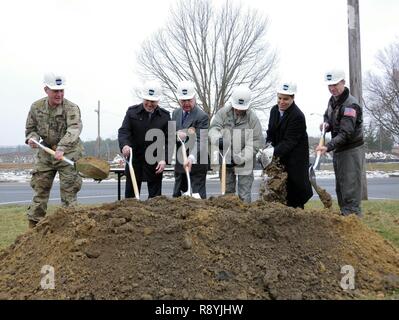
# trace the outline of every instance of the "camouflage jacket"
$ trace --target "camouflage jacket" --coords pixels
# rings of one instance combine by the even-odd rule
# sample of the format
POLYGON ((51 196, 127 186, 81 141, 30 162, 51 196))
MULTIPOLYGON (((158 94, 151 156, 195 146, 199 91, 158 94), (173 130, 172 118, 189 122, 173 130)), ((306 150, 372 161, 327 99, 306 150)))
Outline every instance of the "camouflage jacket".
POLYGON ((48 98, 46 97, 34 102, 31 107, 27 118, 25 132, 25 144, 31 138, 38 140, 43 139, 43 144, 48 147, 68 153, 75 150, 77 147, 82 148, 82 144, 79 137, 82 130, 82 126, 80 110, 77 105, 66 99, 63 100, 63 103, 55 108, 51 108, 48 104, 48 98))

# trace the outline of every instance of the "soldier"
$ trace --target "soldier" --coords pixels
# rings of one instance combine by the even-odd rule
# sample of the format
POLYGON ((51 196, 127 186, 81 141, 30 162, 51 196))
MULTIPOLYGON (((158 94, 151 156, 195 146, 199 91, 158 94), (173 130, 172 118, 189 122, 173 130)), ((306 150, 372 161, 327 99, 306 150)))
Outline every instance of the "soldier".
POLYGON ((61 202, 64 207, 75 205, 77 201, 77 192, 81 190, 82 180, 74 167, 62 161, 63 156, 75 161, 81 157, 83 152, 83 146, 79 137, 82 129, 81 115, 79 107, 75 104, 64 98, 64 90, 66 82, 65 77, 57 73, 47 73, 44 77, 44 90, 48 96, 33 103, 31 107, 26 121, 25 142, 32 148, 37 148, 37 145, 31 139, 38 141, 42 138, 42 144, 54 150, 55 156, 50 155, 40 148, 36 155, 35 165, 32 173, 31 186, 34 191, 34 196, 31 204, 28 208, 27 214, 30 228, 33 228, 46 214, 48 199, 55 175, 59 172, 61 202))

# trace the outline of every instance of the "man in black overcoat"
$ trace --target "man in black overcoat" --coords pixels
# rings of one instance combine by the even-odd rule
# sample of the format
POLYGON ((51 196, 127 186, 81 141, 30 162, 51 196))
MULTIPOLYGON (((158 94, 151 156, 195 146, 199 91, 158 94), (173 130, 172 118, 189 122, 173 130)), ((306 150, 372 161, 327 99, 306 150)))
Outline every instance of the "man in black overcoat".
MULTIPOLYGON (((150 81, 145 83, 142 93, 143 103, 129 107, 127 111, 121 127, 118 132, 119 147, 124 156, 128 159, 130 155, 130 148, 132 148, 132 162, 138 186, 139 194, 143 180, 147 182, 149 198, 151 198, 162 195, 162 184, 163 172, 166 165, 168 142, 168 123, 170 119, 170 113, 166 110, 158 106, 161 95, 161 85, 156 81, 150 81)), ((125 169, 126 179, 125 198, 135 197, 130 174, 127 164, 125 169)))
POLYGON ((295 103, 296 86, 294 83, 286 82, 279 86, 277 91, 278 103, 271 109, 267 133, 266 143, 271 143, 274 148, 274 157, 278 157, 285 168, 288 175, 287 182, 287 205, 291 207, 303 209, 306 202, 312 197, 313 193, 309 178, 309 147, 308 136, 306 130, 306 123, 305 116, 295 103))

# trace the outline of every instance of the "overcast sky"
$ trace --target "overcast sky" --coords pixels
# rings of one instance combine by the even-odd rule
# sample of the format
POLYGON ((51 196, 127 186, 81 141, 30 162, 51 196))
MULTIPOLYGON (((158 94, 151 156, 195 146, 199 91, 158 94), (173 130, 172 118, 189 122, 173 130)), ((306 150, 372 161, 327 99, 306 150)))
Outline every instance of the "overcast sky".
MULTIPOLYGON (((136 56, 142 41, 166 23, 170 6, 174 4, 176 0, 146 1, 120 0, 105 1, 96 0, 1 0, 0 5, 0 107, 2 112, 0 120, 0 146, 24 144, 24 129, 27 114, 32 103, 44 96, 42 81, 44 72, 48 70, 61 70, 67 75, 68 87, 65 91, 65 97, 79 105, 82 115, 83 125, 82 140, 94 140, 97 135, 97 101, 101 100, 101 138, 116 138, 127 107, 138 102, 132 92, 141 85, 137 75, 136 56)), ((321 117, 312 113, 323 113, 330 95, 322 80, 325 70, 334 66, 348 71, 347 0, 268 0, 246 0, 241 3, 255 9, 269 17, 270 25, 268 39, 279 55, 279 76, 298 82, 296 101, 307 117, 308 133, 316 137, 321 117)), ((360 13, 363 73, 375 67, 375 54, 394 41, 399 41, 399 0, 360 0, 360 13)), ((223 0, 214 0, 217 4, 223 0)))

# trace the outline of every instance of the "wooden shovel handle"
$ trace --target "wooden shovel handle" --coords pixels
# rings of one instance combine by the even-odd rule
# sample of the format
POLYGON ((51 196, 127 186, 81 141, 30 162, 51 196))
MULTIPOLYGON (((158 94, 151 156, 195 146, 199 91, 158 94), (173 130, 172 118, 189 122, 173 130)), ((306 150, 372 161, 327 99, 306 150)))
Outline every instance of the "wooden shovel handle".
POLYGON ((222 160, 221 175, 221 194, 224 195, 225 195, 226 189, 226 160, 224 156, 222 160))
POLYGON ((135 198, 138 200, 140 200, 140 196, 139 191, 135 174, 134 169, 132 163, 132 148, 130 148, 129 168, 129 170, 131 178, 133 189, 135 194, 135 198))
MULTIPOLYGON (((43 145, 34 139, 32 137, 31 140, 32 141, 42 149, 46 152, 54 156, 55 155, 55 151, 50 148, 47 147, 43 145)), ((74 166, 74 162, 71 160, 65 157, 62 157, 61 161, 62 160, 73 166, 74 166)))

